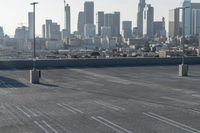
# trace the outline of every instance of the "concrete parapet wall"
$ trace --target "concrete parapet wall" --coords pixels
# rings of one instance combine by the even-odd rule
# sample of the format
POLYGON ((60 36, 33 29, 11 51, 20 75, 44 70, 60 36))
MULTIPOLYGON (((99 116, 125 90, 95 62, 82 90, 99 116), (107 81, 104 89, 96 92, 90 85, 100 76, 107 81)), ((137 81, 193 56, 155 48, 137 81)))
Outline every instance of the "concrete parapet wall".
MULTIPOLYGON (((50 59, 44 60, 37 60, 36 65, 37 68, 40 69, 63 68, 64 67, 73 67, 77 68, 86 67, 120 67, 138 66, 147 66, 172 65, 176 65, 181 64, 181 58, 114 58, 112 59, 56 59, 48 60, 50 59)), ((31 60, 0 60, 0 69, 32 69, 33 63, 33 61, 31 60)), ((200 57, 187 57, 185 60, 186 63, 191 65, 200 64, 200 57)))

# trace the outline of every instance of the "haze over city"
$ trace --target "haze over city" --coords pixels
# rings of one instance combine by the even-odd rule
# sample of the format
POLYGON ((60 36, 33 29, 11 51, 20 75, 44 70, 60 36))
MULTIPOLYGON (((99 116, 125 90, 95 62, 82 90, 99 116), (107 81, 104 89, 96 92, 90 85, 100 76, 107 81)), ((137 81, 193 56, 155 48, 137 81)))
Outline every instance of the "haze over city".
MULTIPOLYGON (((20 26, 23 25, 28 25, 28 21, 27 16, 28 16, 28 12, 32 11, 32 6, 29 4, 33 1, 31 0, 19 0, 21 1, 6 0, 1 3, 0 14, 0 25, 4 27, 4 32, 9 35, 14 35, 15 29, 15 28, 20 26)), ((121 21, 125 20, 129 20, 133 21, 133 26, 136 26, 137 16, 138 4, 138 0, 96 0, 94 1, 95 13, 95 22, 96 20, 96 15, 97 11, 104 11, 110 13, 108 12, 120 11, 121 13, 121 21)), ((36 34, 41 36, 41 27, 42 25, 45 21, 45 19, 51 19, 61 24, 61 28, 65 27, 64 26, 64 1, 62 0, 38 0, 39 4, 36 8, 36 34)), ((182 0, 147 0, 146 2, 154 6, 155 14, 154 20, 161 20, 162 17, 165 17, 167 22, 168 18, 168 14, 169 10, 182 5, 182 0)), ((65 1, 71 6, 72 24, 72 31, 76 31, 77 27, 78 12, 83 10, 83 5, 85 1, 86 0, 67 0, 69 1, 65 1)), ((198 0, 192 0, 192 2, 198 2, 198 0)), ((166 27, 168 26, 168 23, 166 23, 166 27)))

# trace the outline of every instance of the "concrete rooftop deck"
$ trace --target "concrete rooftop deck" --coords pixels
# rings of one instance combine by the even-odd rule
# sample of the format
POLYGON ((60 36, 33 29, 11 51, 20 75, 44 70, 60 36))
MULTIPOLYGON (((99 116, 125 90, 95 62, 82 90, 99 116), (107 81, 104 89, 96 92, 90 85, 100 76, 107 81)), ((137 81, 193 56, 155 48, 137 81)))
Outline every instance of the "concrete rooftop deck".
POLYGON ((31 85, 28 80, 29 76, 29 71, 0 71, 0 133, 195 133, 200 132, 200 66, 190 66, 190 77, 178 77, 178 66, 146 67, 130 67, 108 68, 69 69, 62 69, 46 70, 42 71, 42 79, 40 85, 31 85))

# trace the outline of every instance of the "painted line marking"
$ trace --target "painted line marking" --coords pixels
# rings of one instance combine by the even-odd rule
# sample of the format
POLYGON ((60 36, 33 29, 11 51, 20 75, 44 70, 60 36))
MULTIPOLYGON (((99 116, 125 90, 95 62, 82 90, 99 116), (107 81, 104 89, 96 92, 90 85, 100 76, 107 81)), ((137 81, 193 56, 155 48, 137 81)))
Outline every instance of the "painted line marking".
POLYGON ((132 131, 130 131, 112 122, 102 117, 98 116, 98 118, 103 120, 114 126, 118 127, 120 129, 128 133, 132 133, 132 131))
POLYGON ((57 103, 57 105, 71 112, 75 114, 76 114, 78 113, 73 110, 59 103, 57 103))
POLYGON ((141 100, 130 99, 130 101, 135 103, 138 104, 142 104, 146 106, 154 107, 155 108, 159 108, 160 106, 160 108, 165 106, 160 104, 159 104, 146 101, 141 101, 143 100, 139 101, 141 100))
POLYGON ((38 117, 38 115, 31 110, 24 106, 22 106, 22 107, 33 115, 33 116, 38 117))
POLYGON ((100 120, 94 117, 91 117, 92 119, 110 128, 119 133, 124 133, 114 127, 111 126, 100 120))
POLYGON ((133 132, 122 127, 106 119, 102 117, 98 116, 97 118, 95 117, 91 117, 92 119, 110 128, 114 130, 119 133, 133 133, 133 132))
POLYGON ((125 108, 113 105, 109 103, 100 102, 98 101, 93 101, 96 103, 105 107, 119 111, 120 110, 125 110, 125 108))
POLYGON ((50 132, 46 129, 40 124, 36 121, 33 122, 42 129, 45 133, 49 133, 50 132))
POLYGON ((196 129, 181 123, 175 121, 162 116, 160 116, 156 114, 150 112, 146 113, 143 112, 143 115, 150 117, 165 123, 172 126, 176 127, 185 131, 187 131, 191 133, 198 133, 196 132, 200 133, 200 130, 198 130, 196 129))
POLYGON ((69 108, 73 109, 73 110, 82 114, 84 114, 84 112, 78 109, 71 106, 67 104, 64 103, 62 104, 69 108))
POLYGON ((195 102, 194 102, 183 100, 178 99, 164 96, 160 98, 164 99, 169 100, 181 103, 192 105, 199 105, 199 103, 195 102))
POLYGON ((11 108, 10 110, 9 108, 4 106, 3 104, 2 107, 5 111, 6 110, 7 113, 9 114, 21 124, 24 125, 24 123, 20 120, 18 118, 15 114, 11 112, 11 108))
POLYGON ((18 106, 16 106, 16 108, 28 117, 30 118, 31 116, 26 112, 18 106))
POLYGON ((49 125, 46 121, 42 120, 43 123, 48 127, 55 133, 58 133, 53 127, 49 125))

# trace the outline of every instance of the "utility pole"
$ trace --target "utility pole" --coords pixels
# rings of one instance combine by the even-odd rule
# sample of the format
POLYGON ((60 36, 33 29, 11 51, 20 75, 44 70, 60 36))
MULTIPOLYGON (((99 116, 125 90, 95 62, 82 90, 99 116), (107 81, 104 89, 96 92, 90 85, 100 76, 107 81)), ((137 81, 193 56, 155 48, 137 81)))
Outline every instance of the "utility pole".
POLYGON ((37 84, 39 84, 39 80, 41 75, 41 71, 37 70, 36 69, 36 46, 35 31, 35 5, 39 4, 37 3, 39 2, 34 2, 29 4, 33 6, 33 37, 34 35, 33 40, 34 47, 33 56, 33 70, 30 70, 30 83, 37 84))

